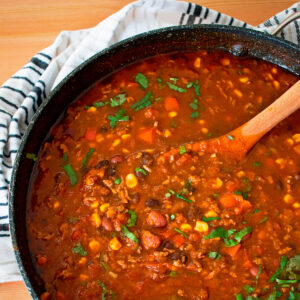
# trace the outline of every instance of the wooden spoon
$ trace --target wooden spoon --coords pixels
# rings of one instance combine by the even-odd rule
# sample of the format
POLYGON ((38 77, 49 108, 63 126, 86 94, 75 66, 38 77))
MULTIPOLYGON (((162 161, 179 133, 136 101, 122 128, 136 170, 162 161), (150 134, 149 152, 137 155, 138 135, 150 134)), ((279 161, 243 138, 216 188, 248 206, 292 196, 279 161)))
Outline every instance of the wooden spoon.
POLYGON ((300 108, 300 79, 289 89, 274 102, 269 106, 253 118, 239 127, 222 136, 208 140, 191 143, 185 145, 187 149, 194 151, 198 151, 210 153, 218 153, 231 159, 242 160, 249 150, 270 130, 281 121, 300 108))

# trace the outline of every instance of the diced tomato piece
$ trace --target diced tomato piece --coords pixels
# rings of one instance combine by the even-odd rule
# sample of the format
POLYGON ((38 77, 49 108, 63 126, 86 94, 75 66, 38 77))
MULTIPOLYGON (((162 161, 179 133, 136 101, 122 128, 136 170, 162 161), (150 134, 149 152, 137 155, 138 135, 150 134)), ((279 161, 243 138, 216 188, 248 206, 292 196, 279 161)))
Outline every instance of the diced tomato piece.
POLYGON ((185 238, 181 235, 175 235, 173 238, 173 242, 176 248, 178 248, 185 242, 185 238))
POLYGON ((166 111, 170 112, 171 111, 179 111, 180 107, 177 99, 173 97, 169 97, 165 98, 164 102, 164 106, 166 110, 166 111))
POLYGON ((250 259, 248 254, 247 250, 244 250, 243 255, 243 267, 247 269, 248 269, 252 268, 253 264, 250 259))
POLYGON ((149 144, 153 144, 156 134, 156 129, 154 128, 142 128, 144 129, 140 129, 138 133, 138 138, 143 141, 149 144))
POLYGON ((86 131, 85 135, 85 139, 89 141, 94 141, 96 138, 97 133, 97 129, 95 128, 87 128, 86 131))
POLYGON ((243 201, 243 200, 242 196, 233 194, 234 193, 229 193, 231 194, 225 194, 221 195, 219 199, 220 203, 223 208, 231 208, 235 206, 240 202, 238 201, 243 201))
POLYGON ((232 259, 235 260, 239 251, 241 247, 241 244, 237 244, 236 246, 230 247, 225 247, 223 250, 223 252, 229 255, 229 257, 230 255, 232 259))

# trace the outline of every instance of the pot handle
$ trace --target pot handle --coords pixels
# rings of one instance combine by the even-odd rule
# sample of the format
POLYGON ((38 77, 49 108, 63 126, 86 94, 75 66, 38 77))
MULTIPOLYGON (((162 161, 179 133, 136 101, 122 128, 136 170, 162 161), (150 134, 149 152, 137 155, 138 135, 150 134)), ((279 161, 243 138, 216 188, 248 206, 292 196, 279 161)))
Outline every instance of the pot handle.
POLYGON ((274 36, 276 35, 289 24, 293 21, 299 18, 300 18, 300 12, 295 12, 295 13, 291 15, 285 19, 277 26, 269 32, 270 34, 274 36))

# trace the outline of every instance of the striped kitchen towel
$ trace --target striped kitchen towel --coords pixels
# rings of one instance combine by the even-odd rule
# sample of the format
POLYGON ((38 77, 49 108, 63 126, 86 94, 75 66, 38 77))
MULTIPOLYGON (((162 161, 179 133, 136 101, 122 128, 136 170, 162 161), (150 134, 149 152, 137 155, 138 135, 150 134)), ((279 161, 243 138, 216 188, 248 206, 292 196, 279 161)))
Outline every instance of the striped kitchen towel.
MULTIPOLYGON (((288 16, 300 10, 300 2, 271 18, 259 26, 254 27, 244 22, 205 7, 182 1, 162 0, 141 0, 130 4, 92 28, 78 31, 64 31, 60 34, 52 45, 37 54, 21 69, 15 75, 8 79, 0 89, 0 282, 22 280, 14 257, 10 239, 8 221, 8 189, 15 158, 23 135, 32 117, 42 102, 59 82, 76 67, 91 56, 105 48, 121 40, 143 32, 167 26, 193 24, 219 24, 246 27, 268 32, 288 16)), ((281 37, 294 43, 300 45, 300 34, 299 29, 300 21, 294 21, 280 33, 281 37)))

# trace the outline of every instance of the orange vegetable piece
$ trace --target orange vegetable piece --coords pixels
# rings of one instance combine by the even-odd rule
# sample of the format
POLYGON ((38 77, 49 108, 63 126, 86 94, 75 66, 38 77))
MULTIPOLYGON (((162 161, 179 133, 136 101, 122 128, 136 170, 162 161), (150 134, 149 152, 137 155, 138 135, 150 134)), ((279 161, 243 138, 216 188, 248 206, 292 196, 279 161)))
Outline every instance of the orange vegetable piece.
POLYGON ((220 203, 223 208, 231 208, 237 206, 237 204, 241 201, 243 201, 243 199, 241 195, 236 195, 232 193, 228 194, 225 194, 221 195, 219 199, 220 203))
POLYGON ((232 247, 227 247, 223 249, 223 252, 230 256, 231 256, 231 257, 234 261, 237 257, 237 255, 241 247, 241 244, 238 244, 232 247))
POLYGON ((173 242, 176 248, 178 248, 185 242, 185 238, 181 235, 177 234, 179 235, 175 235, 173 238, 173 242))
POLYGON ((138 138, 143 141, 149 144, 153 144, 156 134, 156 129, 154 128, 142 128, 144 129, 140 129, 138 133, 138 138))
POLYGON ((94 141, 96 138, 97 133, 97 129, 95 128, 87 128, 86 131, 85 135, 85 139, 89 141, 94 141))
POLYGON ((179 111, 180 107, 177 99, 173 97, 169 97, 165 98, 164 102, 164 106, 166 110, 166 111, 170 112, 171 111, 179 111))

